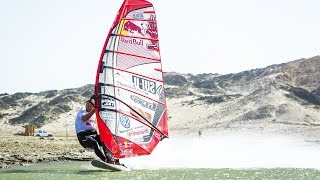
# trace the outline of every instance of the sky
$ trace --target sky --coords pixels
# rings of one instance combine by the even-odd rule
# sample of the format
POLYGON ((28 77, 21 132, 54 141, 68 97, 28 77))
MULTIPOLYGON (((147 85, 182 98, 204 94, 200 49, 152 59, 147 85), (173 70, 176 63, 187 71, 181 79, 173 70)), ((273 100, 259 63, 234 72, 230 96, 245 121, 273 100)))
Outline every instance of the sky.
MULTIPOLYGON (((265 67, 269 65, 282 63, 302 58, 309 58, 320 54, 320 21, 320 1, 316 0, 201 0, 194 1, 173 0, 152 0, 156 10, 157 16, 163 71, 172 71, 195 74, 208 73, 215 73, 224 74, 265 67)), ((103 45, 109 30, 123 0, 0 0, 0 93, 37 92, 48 90, 80 87, 86 84, 94 84, 98 62, 103 45)))

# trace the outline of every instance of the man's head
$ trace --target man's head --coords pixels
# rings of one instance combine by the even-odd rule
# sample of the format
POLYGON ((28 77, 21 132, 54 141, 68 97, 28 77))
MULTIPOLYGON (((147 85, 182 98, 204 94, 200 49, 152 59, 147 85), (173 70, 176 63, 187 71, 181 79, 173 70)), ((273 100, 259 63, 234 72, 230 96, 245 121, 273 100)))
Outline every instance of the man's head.
POLYGON ((92 98, 91 100, 87 100, 86 103, 86 110, 87 112, 91 111, 94 107, 94 101, 92 98))

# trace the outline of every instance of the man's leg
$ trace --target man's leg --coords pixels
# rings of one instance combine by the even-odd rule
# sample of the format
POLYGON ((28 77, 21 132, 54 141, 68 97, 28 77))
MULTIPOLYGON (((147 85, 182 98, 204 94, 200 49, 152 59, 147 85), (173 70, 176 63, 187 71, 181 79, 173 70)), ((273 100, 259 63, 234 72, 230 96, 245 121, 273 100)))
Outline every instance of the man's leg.
POLYGON ((95 135, 97 136, 94 136, 94 138, 103 149, 104 153, 106 157, 107 163, 111 163, 114 164, 113 161, 114 161, 113 159, 114 155, 111 151, 111 150, 108 149, 104 143, 102 143, 99 135, 95 135))
POLYGON ((99 148, 98 143, 95 139, 90 136, 86 136, 82 141, 83 144, 88 148, 94 149, 95 153, 101 160, 105 162, 106 158, 103 153, 99 148))
POLYGON ((105 162, 113 164, 125 166, 126 167, 125 165, 120 163, 119 160, 120 159, 116 159, 112 158, 114 157, 114 154, 106 147, 104 143, 102 143, 99 135, 97 135, 93 137, 103 149, 105 153, 106 157, 107 162, 106 160, 105 162))

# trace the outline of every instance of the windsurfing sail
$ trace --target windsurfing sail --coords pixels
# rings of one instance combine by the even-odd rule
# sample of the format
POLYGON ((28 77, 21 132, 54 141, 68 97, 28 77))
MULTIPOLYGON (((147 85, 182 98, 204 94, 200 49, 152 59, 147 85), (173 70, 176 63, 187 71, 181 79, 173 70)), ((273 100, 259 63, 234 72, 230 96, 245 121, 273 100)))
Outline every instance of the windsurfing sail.
POLYGON ((96 113, 99 132, 101 140, 110 152, 106 153, 108 157, 121 158, 150 154, 162 139, 168 137, 167 113, 161 60, 160 53, 156 15, 153 5, 149 2, 144 0, 125 0, 122 5, 109 32, 100 57, 97 73, 95 87, 95 93, 99 95, 96 101, 96 113))

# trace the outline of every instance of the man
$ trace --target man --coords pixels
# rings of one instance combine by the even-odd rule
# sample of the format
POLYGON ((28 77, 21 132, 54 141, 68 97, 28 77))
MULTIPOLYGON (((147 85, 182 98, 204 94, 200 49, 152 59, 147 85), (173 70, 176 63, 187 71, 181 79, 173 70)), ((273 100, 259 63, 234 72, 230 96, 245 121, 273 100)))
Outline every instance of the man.
POLYGON ((85 148, 89 148, 94 149, 95 154, 104 162, 115 164, 120 164, 118 160, 112 160, 106 157, 102 151, 100 150, 99 146, 102 146, 105 152, 107 152, 106 147, 102 145, 100 138, 100 137, 97 133, 97 129, 95 117, 94 115, 95 113, 94 98, 96 97, 92 96, 90 100, 86 101, 86 109, 81 109, 77 114, 77 116, 75 122, 75 127, 78 139, 81 145, 85 148))

